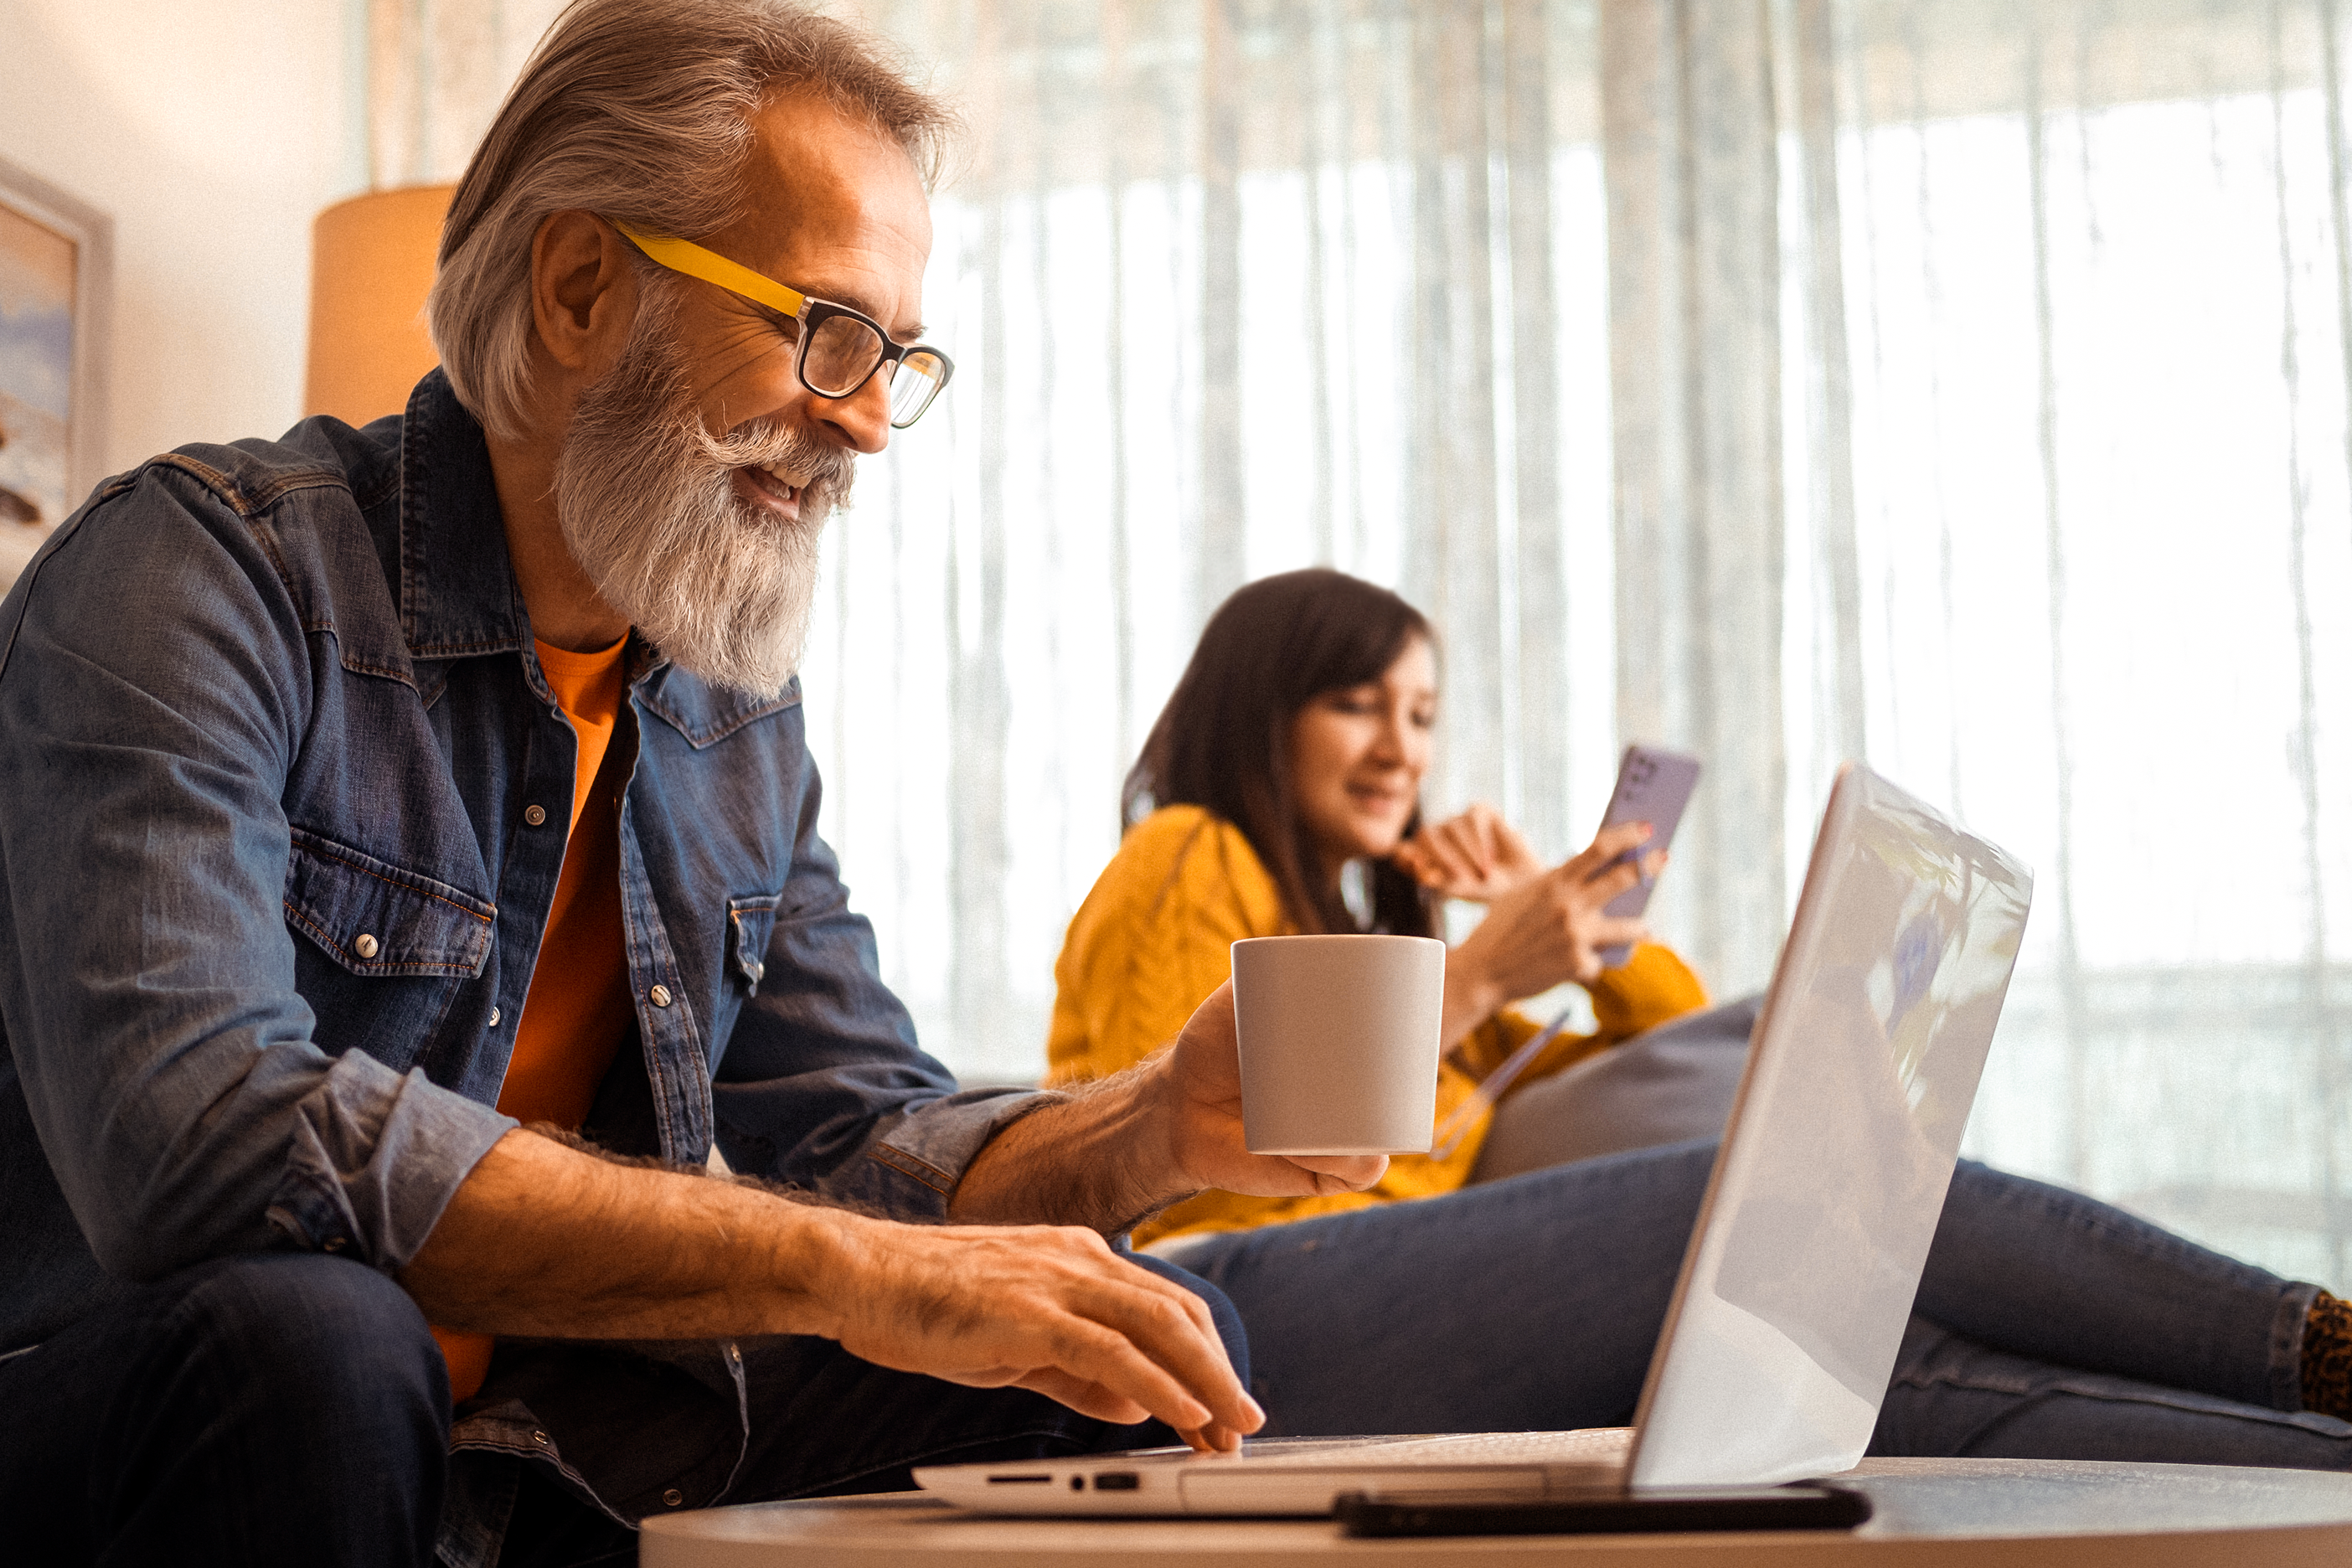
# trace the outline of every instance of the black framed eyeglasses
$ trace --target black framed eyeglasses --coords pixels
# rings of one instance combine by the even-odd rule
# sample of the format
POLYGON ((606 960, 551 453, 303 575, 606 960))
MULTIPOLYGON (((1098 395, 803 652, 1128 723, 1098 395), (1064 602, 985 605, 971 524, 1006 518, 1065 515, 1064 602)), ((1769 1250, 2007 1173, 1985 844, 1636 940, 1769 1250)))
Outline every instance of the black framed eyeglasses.
POLYGON ((879 372, 888 389, 889 422, 894 429, 910 427, 930 405, 953 375, 953 363, 944 352, 930 344, 896 344, 877 321, 849 307, 806 295, 690 241, 655 235, 610 218, 606 220, 656 265, 715 285, 793 320, 800 330, 794 369, 805 387, 822 396, 837 399, 852 396, 879 372))

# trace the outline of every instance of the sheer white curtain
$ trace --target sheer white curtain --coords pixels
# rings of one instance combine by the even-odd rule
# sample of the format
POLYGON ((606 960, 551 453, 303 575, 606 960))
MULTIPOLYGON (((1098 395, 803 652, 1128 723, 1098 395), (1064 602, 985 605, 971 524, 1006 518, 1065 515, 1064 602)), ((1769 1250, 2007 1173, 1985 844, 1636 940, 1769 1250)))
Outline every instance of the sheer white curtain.
POLYGON ((940 1049, 967 1072, 1028 1078, 1039 1070, 1054 961, 1067 918, 1117 845, 1118 783, 1209 611, 1235 585, 1265 573, 1322 561, 1400 586, 1444 626, 1447 729, 1438 799, 1503 804, 1549 848, 1565 853, 1604 801, 1614 755, 1605 250, 1593 14, 1572 7, 1160 4, 875 6, 870 18, 932 61, 973 121, 970 166, 941 197, 927 313, 951 335, 960 370, 952 396, 863 479, 858 506, 830 540, 827 612, 806 676, 835 836, 859 900, 885 931, 886 964, 940 1049))
POLYGON ((2345 813, 2352 626, 2328 612, 2352 587, 2347 386, 2352 380, 2339 18, 2327 4, 1794 0, 1772 6, 1633 1, 1604 8, 1622 607, 1646 594, 1685 612, 1653 647, 1621 616, 1621 720, 1691 736, 1737 765, 1754 799, 1786 780, 1786 868, 1717 839, 1719 951, 1749 956, 1759 919, 1787 889, 1835 759, 1857 754, 2030 858, 2041 875, 2028 945, 1970 1133, 1973 1152, 2081 1185, 2303 1276, 2347 1280, 2346 934, 2326 918, 2352 893, 2352 821, 2345 813), (1669 671, 1648 699, 1632 677, 1643 662, 1669 671))
MULTIPOLYGON (((1711 768, 1654 913, 1725 994, 1766 977, 1831 770, 1854 754, 2031 858, 2042 879, 2027 951, 1970 1134, 1974 1152, 2091 1188, 2291 1272, 2347 1284, 2352 1076, 2346 900, 2352 896, 2352 425, 2342 18, 2323 0, 871 0, 855 9, 931 68, 973 121, 967 170, 940 198, 928 309, 960 360, 953 393, 862 478, 857 507, 830 531, 824 615, 806 673, 811 737, 829 780, 825 827, 933 1050, 977 1077, 1034 1073, 1062 927, 1115 845, 1117 784, 1210 607, 1247 577, 1321 560, 1396 585, 1444 626, 1447 716, 1433 806, 1495 800, 1559 854, 1591 831, 1623 739, 1684 743, 1711 768)), ((483 0, 373 1, 379 150, 441 126, 400 177, 451 174, 537 16, 483 0)))
MULTIPOLYGON (((1837 194, 1838 230, 1811 233, 1814 313, 1842 301, 1847 352, 1820 353, 1800 479, 1821 562, 1853 550, 1802 596, 1828 604, 1850 570, 1870 754, 2031 857, 2042 874, 2028 949, 1973 1131, 1987 1157, 2076 1183, 2304 1276, 2347 1281, 2347 1016, 2346 900, 2352 895, 2352 626, 2341 613, 2352 579, 2347 389, 2352 379, 2339 16, 2330 4, 1832 5, 1809 17, 1822 77, 1799 96, 1818 108, 1806 174, 1837 194)), ((1818 645, 1840 617, 1811 611, 1799 623, 1818 645)))

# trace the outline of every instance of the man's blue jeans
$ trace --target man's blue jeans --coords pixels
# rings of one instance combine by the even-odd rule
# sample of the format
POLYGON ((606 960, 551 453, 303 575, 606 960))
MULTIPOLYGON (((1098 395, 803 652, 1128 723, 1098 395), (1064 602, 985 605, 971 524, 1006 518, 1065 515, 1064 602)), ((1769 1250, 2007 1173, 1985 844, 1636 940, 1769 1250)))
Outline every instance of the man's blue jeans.
MULTIPOLYGON (((156 1282, 25 1353, 0 1362, 0 1499, 15 1560, 49 1564, 422 1565, 431 1560, 446 1489, 449 1415, 445 1364, 415 1303, 383 1274, 347 1259, 290 1252, 216 1260, 156 1282)), ((744 1343, 756 1420, 725 1501, 904 1488, 912 1464, 1060 1454, 1174 1442, 1164 1426, 1099 1423, 1021 1389, 974 1390, 869 1365, 825 1341, 780 1338, 744 1343)), ((503 1563, 537 1568, 635 1560, 635 1536, 528 1461, 467 1454, 513 1501, 503 1563)), ((734 1402, 697 1409, 691 1396, 645 1409, 627 1429, 604 1435, 649 1467, 691 1468, 712 1444, 737 1438, 734 1402)), ((1203 1289, 1239 1370, 1248 1363, 1231 1306, 1203 1289)), ((562 1372, 594 1378, 593 1347, 564 1347, 562 1372)), ((1144 1258, 1143 1266, 1198 1288, 1169 1266, 1144 1258)), ((569 1412, 541 1412, 551 1428, 569 1412)))
POLYGON ((443 1493, 448 1405, 446 1370, 420 1312, 395 1284, 360 1264, 315 1254, 282 1254, 205 1263, 146 1289, 0 1366, 0 1506, 20 1561, 64 1563, 390 1563, 429 1560, 443 1493))
MULTIPOLYGON (((1712 1142, 1622 1152, 1465 1189, 1453 1194, 1222 1236, 1170 1250, 1175 1261, 1225 1290, 1249 1327, 1255 1392, 1276 1433, 1297 1435, 1573 1428, 1630 1422, 1714 1158, 1712 1142)), ((2221 1256, 2079 1194, 1964 1162, 1956 1174, 1873 1445, 1874 1453, 2175 1461, 2352 1468, 2352 1425, 2298 1413, 2301 1331, 2314 1290, 2221 1256)))

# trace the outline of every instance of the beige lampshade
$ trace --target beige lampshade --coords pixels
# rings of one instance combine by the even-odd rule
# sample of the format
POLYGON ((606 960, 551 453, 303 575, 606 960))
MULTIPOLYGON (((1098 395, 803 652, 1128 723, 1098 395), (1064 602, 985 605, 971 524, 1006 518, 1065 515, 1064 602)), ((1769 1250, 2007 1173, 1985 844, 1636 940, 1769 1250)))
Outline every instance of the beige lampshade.
POLYGON ((374 192, 330 206, 315 221, 305 413, 332 415, 356 426, 403 409, 415 383, 438 362, 422 319, 445 215, 455 186, 444 184, 374 192))

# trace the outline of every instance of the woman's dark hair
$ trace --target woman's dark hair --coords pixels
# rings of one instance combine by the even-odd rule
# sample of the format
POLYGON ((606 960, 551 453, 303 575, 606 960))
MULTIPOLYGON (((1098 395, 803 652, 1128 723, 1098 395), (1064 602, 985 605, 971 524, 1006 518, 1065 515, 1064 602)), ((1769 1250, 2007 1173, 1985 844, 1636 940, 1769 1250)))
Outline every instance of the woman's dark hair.
MULTIPOLYGON (((1333 570, 1314 568, 1269 576, 1238 589, 1215 612, 1124 784, 1121 826, 1129 827, 1154 810, 1179 804, 1198 805, 1238 826, 1271 873, 1296 923, 1307 932, 1349 931, 1362 928, 1319 872, 1319 857, 1297 814, 1287 745, 1292 719, 1316 696, 1379 679, 1415 637, 1435 642, 1423 615, 1394 593, 1333 570)), ((1412 877, 1385 859, 1371 863, 1372 929, 1398 934, 1434 934, 1433 905, 1412 877)), ((1419 825, 1417 807, 1407 835, 1419 825)))

